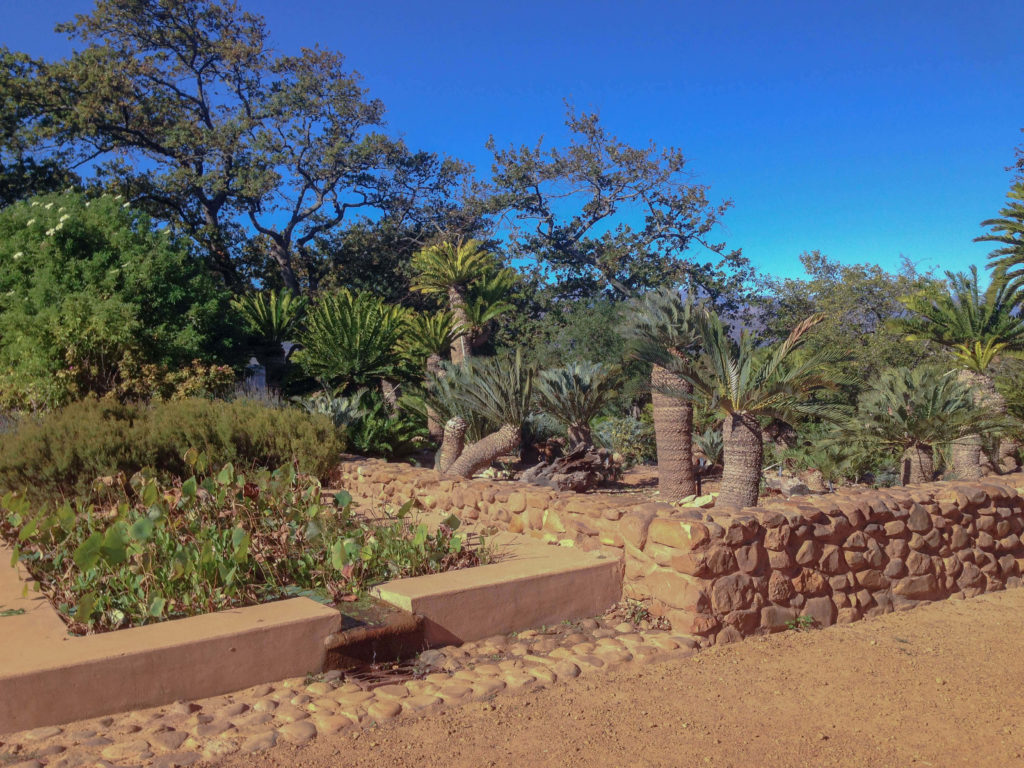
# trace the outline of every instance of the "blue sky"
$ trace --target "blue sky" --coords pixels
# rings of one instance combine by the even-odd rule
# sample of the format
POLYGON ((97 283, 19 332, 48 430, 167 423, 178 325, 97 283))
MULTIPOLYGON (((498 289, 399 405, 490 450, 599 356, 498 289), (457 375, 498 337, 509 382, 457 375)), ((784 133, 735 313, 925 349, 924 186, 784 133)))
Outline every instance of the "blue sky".
MULTIPOLYGON (((488 170, 490 157, 483 144, 492 133, 499 145, 563 138, 563 99, 601 114, 603 123, 625 140, 682 147, 698 180, 711 186, 713 198, 734 200, 720 237, 731 247, 740 247, 759 269, 778 275, 798 276, 800 252, 816 248, 847 263, 872 262, 893 269, 903 254, 923 268, 956 269, 984 262, 989 247, 971 242, 981 220, 997 214, 1008 188, 1014 147, 1024 142, 1024 46, 1019 43, 1024 3, 999 1, 863 2, 516 2, 378 0, 370 4, 319 0, 244 0, 243 5, 266 16, 275 44, 284 52, 315 43, 342 51, 389 110, 390 123, 411 145, 455 155, 488 170)), ((51 32, 54 24, 92 7, 83 0, 0 0, 3 23, 0 44, 45 57, 65 55, 70 43, 51 32)))

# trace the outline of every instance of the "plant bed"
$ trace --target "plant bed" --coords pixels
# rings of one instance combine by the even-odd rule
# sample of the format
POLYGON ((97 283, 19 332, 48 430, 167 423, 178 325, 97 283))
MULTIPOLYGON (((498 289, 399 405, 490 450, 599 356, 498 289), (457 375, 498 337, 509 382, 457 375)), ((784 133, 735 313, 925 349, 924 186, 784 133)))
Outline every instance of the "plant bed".
POLYGON ((114 501, 104 506, 74 500, 37 509, 24 495, 8 494, 0 500, 0 538, 5 539, 75 635, 102 632, 303 595, 328 603, 351 602, 376 582, 477 565, 487 553, 486 547, 465 545, 473 539, 456 533, 460 520, 451 515, 432 531, 412 517, 414 501, 373 520, 354 513, 348 493, 337 493, 333 504, 323 502, 319 483, 287 465, 275 471, 237 472, 229 462, 215 475, 205 473, 207 462, 205 455, 191 450, 185 459, 196 475, 165 485, 144 471, 109 489, 114 501))

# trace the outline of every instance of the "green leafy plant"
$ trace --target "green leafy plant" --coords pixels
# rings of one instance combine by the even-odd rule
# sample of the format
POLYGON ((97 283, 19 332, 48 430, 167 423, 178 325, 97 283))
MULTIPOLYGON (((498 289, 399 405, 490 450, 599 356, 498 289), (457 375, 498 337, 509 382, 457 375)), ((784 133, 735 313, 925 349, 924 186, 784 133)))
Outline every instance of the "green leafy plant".
POLYGON ((786 622, 787 629, 795 631, 809 631, 814 627, 815 621, 813 617, 808 615, 800 615, 786 622))
POLYGON ((457 534, 459 518, 449 517, 433 532, 411 517, 414 501, 372 520, 355 513, 348 493, 335 496, 336 507, 322 502, 320 483, 287 464, 273 471, 240 472, 229 462, 212 474, 207 454, 190 449, 183 460, 196 474, 165 484, 147 470, 116 486, 116 499, 105 508, 78 499, 39 507, 20 494, 10 493, 0 498, 0 535, 14 548, 14 561, 21 560, 75 632, 99 631, 262 602, 310 590, 339 600, 387 579, 435 572, 478 562, 475 548, 467 547, 467 538, 457 534))
POLYGON ((561 368, 541 371, 537 385, 537 397, 540 408, 566 427, 570 444, 591 444, 591 423, 615 395, 613 388, 619 373, 618 368, 597 363, 580 362, 569 364, 561 368))
POLYGON ((628 417, 609 417, 596 420, 594 427, 594 435, 597 442, 602 446, 622 456, 626 466, 653 463, 656 459, 655 435, 653 422, 648 418, 635 419, 628 417))

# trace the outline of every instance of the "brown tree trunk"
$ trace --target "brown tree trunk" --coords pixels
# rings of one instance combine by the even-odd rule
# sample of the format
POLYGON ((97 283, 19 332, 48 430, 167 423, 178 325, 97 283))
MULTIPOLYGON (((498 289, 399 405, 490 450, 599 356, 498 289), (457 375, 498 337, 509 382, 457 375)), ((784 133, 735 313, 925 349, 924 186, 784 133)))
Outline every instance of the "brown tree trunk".
POLYGON ((460 365, 471 356, 471 342, 469 336, 471 330, 466 311, 466 300, 464 292, 460 287, 453 286, 448 290, 449 303, 453 318, 454 331, 457 335, 451 346, 451 360, 453 364, 460 365))
POLYGON ((284 286, 297 295, 301 294, 300 285, 292 264, 291 256, 285 243, 271 238, 271 254, 278 266, 284 286))
POLYGON ((727 416, 723 424, 723 469, 719 496, 716 502, 716 507, 740 508, 757 505, 761 480, 763 457, 763 445, 761 429, 756 417, 746 414, 732 414, 727 416))
POLYGON ((664 389, 692 393, 692 385, 661 366, 656 365, 652 367, 651 382, 654 427, 656 440, 659 496, 666 501, 671 502, 696 494, 696 485, 693 467, 693 449, 692 445, 693 411, 692 402, 665 394, 664 389))
MULTIPOLYGON (((430 439, 434 442, 440 444, 444 435, 444 429, 435 410, 428 405, 426 409, 427 417, 427 426, 430 439)), ((427 357, 426 368, 428 372, 437 376, 443 376, 444 370, 441 365, 441 357, 435 353, 427 357)))
POLYGON ((399 393, 398 386, 389 380, 381 379, 381 386, 382 398, 389 412, 394 413, 397 408, 399 397, 399 393))
POLYGON ((460 417, 456 416, 448 420, 444 427, 441 445, 437 455, 436 469, 445 474, 451 466, 460 456, 464 449, 464 438, 467 427, 466 421, 460 417))
MULTIPOLYGON (((969 480, 979 479, 982 475, 982 436, 975 434, 965 436, 954 441, 952 448, 952 468, 958 479, 969 480)), ((974 405, 1004 415, 1006 411, 1005 399, 996 391, 993 380, 985 374, 962 368, 958 373, 958 380, 970 389, 974 405)))
POLYGON ((580 445, 592 445, 592 432, 589 425, 570 425, 567 430, 567 435, 570 448, 580 445))
POLYGON ((475 473, 488 467, 499 457, 513 452, 518 448, 521 440, 521 430, 519 426, 506 424, 497 431, 490 434, 465 448, 460 456, 448 469, 448 474, 456 475, 465 478, 471 478, 475 473))
POLYGON ((905 450, 902 458, 901 481, 903 485, 918 483, 931 482, 934 478, 934 452, 932 446, 922 443, 916 443, 905 450))

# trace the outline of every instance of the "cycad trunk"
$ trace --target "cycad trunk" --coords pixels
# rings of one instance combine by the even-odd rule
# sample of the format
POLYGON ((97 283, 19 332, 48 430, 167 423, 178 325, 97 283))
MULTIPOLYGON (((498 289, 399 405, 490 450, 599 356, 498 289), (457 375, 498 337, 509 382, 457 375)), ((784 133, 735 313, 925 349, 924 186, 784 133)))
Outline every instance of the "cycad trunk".
MULTIPOLYGON (((443 439, 444 433, 444 429, 435 410, 428 405, 426 409, 428 432, 431 440, 436 443, 440 444, 443 439)), ((439 355, 435 354, 431 354, 427 359, 426 364, 426 368, 428 372, 437 376, 443 376, 444 370, 441 365, 441 359, 439 355)))
POLYGON ((499 457, 513 452, 519 447, 521 439, 521 428, 517 425, 504 425, 498 431, 494 432, 466 447, 460 456, 448 469, 448 474, 456 475, 465 478, 471 478, 475 473, 488 467, 499 457))
POLYGON ((671 502, 697 493, 693 466, 693 453, 692 436, 693 414, 692 402, 664 394, 662 390, 672 390, 692 393, 692 385, 661 366, 654 365, 651 374, 651 386, 654 424, 657 454, 659 496, 664 500, 671 502))
MULTIPOLYGON (((957 478, 966 480, 979 479, 982 475, 982 435, 974 434, 961 437, 952 444, 952 467, 957 478)), ((974 405, 1001 415, 1006 413, 1005 399, 996 389, 992 379, 982 373, 962 368, 958 373, 958 380, 970 389, 974 405)), ((999 455, 999 449, 997 445, 996 455, 999 455)))
POLYGON ((451 344, 451 360, 453 364, 460 365, 471 356, 470 328, 466 311, 466 300, 465 293, 460 287, 454 286, 448 289, 449 306, 453 316, 454 333, 458 334, 451 344))
POLYGON ((592 432, 589 425, 574 425, 567 427, 567 437, 571 448, 581 444, 590 446, 592 443, 592 432))
POLYGON ((441 446, 437 454, 436 469, 443 473, 447 473, 449 469, 462 454, 464 447, 464 438, 467 427, 467 423, 463 418, 456 416, 448 420, 444 427, 441 446))
POLYGON ((762 430, 756 418, 747 414, 732 414, 727 416, 723 424, 723 470, 719 496, 716 502, 716 507, 727 508, 739 508, 756 505, 758 499, 762 472, 763 448, 762 430))
POLYGON ((387 408, 390 413, 395 413, 398 405, 399 395, 398 386, 393 382, 386 379, 380 379, 382 398, 387 408))
POLYGON ((917 443, 907 448, 903 453, 901 472, 901 481, 903 485, 916 483, 931 482, 934 478, 934 452, 932 446, 922 443, 917 443))

